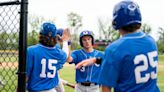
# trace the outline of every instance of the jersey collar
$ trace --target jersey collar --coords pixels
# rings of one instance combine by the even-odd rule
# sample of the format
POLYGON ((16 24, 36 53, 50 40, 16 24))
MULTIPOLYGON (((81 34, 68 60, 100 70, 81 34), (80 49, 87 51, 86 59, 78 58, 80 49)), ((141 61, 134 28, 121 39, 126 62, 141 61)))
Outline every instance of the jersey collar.
POLYGON ((123 38, 127 38, 131 39, 138 38, 142 38, 147 35, 143 32, 144 31, 139 30, 133 33, 127 34, 126 33, 123 37, 123 38))

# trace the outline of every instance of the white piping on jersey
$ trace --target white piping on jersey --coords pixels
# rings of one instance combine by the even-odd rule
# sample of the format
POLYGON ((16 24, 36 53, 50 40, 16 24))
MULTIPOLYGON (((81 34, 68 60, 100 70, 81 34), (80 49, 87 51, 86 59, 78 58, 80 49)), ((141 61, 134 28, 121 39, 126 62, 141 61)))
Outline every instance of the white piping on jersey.
MULTIPOLYGON (((86 58, 87 60, 87 55, 84 53, 82 49, 80 50, 82 53, 86 58)), ((87 71, 88 74, 89 71, 89 66, 86 67, 88 67, 87 71)), ((88 75, 87 73, 86 82, 88 78, 88 75)))
MULTIPOLYGON (((91 80, 92 75, 93 71, 93 68, 94 64, 93 64, 91 69, 90 78, 90 82, 91 80)), ((98 53, 97 51, 95 55, 94 53, 94 58, 98 53)))
POLYGON ((144 34, 140 36, 128 37, 124 36, 126 37, 123 37, 123 39, 135 39, 142 38, 146 36, 146 34, 144 34))

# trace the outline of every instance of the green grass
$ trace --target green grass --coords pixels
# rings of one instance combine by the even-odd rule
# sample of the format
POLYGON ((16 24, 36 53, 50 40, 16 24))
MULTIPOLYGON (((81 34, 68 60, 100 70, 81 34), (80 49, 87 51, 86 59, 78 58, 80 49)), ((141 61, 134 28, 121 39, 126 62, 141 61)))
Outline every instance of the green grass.
POLYGON ((164 55, 159 55, 159 65, 164 65, 164 55))
MULTIPOLYGON (((160 91, 163 92, 164 92, 164 68, 159 68, 158 71, 158 84, 160 88, 160 91)), ((159 58, 159 65, 160 65, 164 66, 164 55, 160 55, 159 58)))
POLYGON ((0 69, 0 77, 1 81, 6 85, 3 87, 1 85, 0 90, 0 92, 15 92, 18 79, 17 78, 16 71, 17 71, 16 67, 15 69, 6 68, 2 68, 4 69, 0 69))
MULTIPOLYGON (((60 73, 60 77, 65 80, 66 80, 71 83, 75 84, 75 72, 74 68, 75 70, 74 65, 68 65, 70 66, 67 65, 62 68, 64 69, 61 69, 60 73)), ((68 92, 74 92, 74 89, 67 86, 63 86, 65 87, 65 91, 68 92)))

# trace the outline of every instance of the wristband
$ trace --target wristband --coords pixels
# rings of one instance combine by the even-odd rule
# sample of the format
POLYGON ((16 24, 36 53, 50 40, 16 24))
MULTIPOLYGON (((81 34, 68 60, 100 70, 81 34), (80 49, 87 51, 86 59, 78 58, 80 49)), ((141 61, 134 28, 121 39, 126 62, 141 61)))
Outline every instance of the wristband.
POLYGON ((69 39, 68 44, 69 45, 73 44, 72 43, 69 39))
POLYGON ((97 57, 96 60, 96 64, 101 64, 102 60, 102 58, 101 57, 97 57))

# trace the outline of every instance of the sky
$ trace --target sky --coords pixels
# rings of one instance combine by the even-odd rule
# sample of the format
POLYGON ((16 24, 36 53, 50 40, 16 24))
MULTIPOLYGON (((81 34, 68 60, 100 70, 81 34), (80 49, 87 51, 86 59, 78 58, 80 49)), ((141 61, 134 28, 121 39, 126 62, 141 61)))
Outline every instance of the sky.
MULTIPOLYGON (((47 19, 55 19, 55 23, 58 28, 64 28, 68 26, 67 18, 67 14, 71 13, 69 12, 74 12, 82 16, 83 25, 81 29, 82 30, 86 30, 84 29, 91 30, 97 35, 98 35, 98 31, 97 20, 99 18, 106 18, 110 21, 112 20, 112 16, 113 10, 114 5, 120 1, 121 0, 28 0, 29 4, 28 8, 29 12, 30 15, 34 15, 41 16, 47 19)), ((164 28, 164 10, 161 9, 164 9, 164 0, 135 0, 133 1, 137 2, 140 7, 142 15, 142 22, 147 24, 151 26, 152 28, 152 34, 151 34, 156 40, 158 36, 159 35, 156 35, 157 32, 159 27, 160 27, 164 28)))

